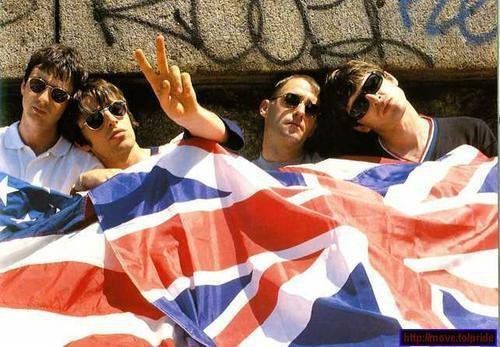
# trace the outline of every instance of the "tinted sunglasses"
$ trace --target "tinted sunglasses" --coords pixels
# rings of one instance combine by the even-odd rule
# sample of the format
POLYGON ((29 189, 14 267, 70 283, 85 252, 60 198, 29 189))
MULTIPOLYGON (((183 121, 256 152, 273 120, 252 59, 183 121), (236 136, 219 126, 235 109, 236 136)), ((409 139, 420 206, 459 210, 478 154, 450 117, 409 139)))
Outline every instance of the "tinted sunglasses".
POLYGON ((365 98, 366 94, 376 94, 380 88, 383 81, 383 77, 380 73, 376 72, 371 72, 363 84, 360 93, 353 103, 349 115, 350 117, 356 120, 363 118, 366 114, 370 106, 369 101, 365 98))
POLYGON ((104 113, 107 109, 115 118, 122 119, 127 112, 127 107, 126 102, 122 100, 118 100, 88 115, 80 128, 82 128, 86 124, 90 129, 95 130, 99 130, 102 126, 104 122, 104 113))
MULTIPOLYGON (((275 97, 271 100, 281 98, 283 102, 286 107, 292 109, 296 108, 299 104, 303 102, 306 97, 293 93, 287 93, 275 97)), ((314 104, 310 101, 305 101, 305 112, 307 116, 313 117, 317 117, 320 112, 320 108, 318 104, 314 104)))
POLYGON ((68 100, 70 96, 67 92, 60 88, 52 86, 45 81, 41 78, 37 77, 31 77, 28 82, 29 87, 33 92, 38 94, 43 92, 46 88, 50 88, 50 95, 53 101, 57 103, 63 103, 68 100))

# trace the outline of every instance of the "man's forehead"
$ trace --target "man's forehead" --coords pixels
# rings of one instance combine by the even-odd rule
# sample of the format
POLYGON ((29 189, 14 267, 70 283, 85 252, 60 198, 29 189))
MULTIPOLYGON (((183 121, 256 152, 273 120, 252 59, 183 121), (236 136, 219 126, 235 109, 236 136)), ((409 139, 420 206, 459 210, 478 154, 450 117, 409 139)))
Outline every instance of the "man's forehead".
POLYGON ((303 78, 295 78, 291 79, 284 84, 281 89, 281 93, 293 92, 298 93, 305 95, 317 96, 318 92, 313 86, 310 82, 303 78))

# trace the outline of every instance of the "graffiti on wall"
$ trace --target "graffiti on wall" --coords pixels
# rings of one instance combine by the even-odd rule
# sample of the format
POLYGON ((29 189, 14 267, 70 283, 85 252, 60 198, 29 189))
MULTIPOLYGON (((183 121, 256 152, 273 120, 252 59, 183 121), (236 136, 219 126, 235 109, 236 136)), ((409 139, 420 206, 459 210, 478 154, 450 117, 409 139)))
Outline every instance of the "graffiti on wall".
POLYGON ((247 29, 248 36, 251 41, 251 46, 235 52, 230 56, 220 56, 213 52, 204 40, 200 30, 198 0, 190 0, 190 7, 188 19, 182 15, 180 10, 176 9, 173 14, 176 26, 171 28, 137 16, 132 12, 142 7, 154 5, 166 0, 147 0, 131 5, 112 7, 107 7, 102 0, 92 0, 94 19, 100 26, 107 44, 111 46, 118 40, 107 23, 108 19, 119 20, 124 20, 135 23, 181 40, 192 45, 196 49, 202 52, 215 62, 223 64, 238 62, 251 52, 257 51, 270 62, 282 65, 292 63, 300 59, 303 55, 308 54, 317 62, 318 66, 324 66, 324 57, 333 57, 342 58, 357 57, 370 53, 374 53, 383 61, 386 56, 386 49, 391 46, 396 47, 405 52, 416 57, 429 67, 433 66, 433 59, 424 52, 401 41, 383 37, 380 27, 379 8, 384 2, 380 0, 363 0, 363 5, 367 20, 366 24, 370 29, 371 36, 325 43, 320 40, 314 29, 311 18, 314 12, 333 11, 348 0, 337 0, 319 4, 309 3, 303 0, 295 0, 291 1, 300 14, 301 22, 297 26, 304 29, 302 46, 291 57, 283 58, 278 57, 270 48, 265 46, 264 25, 271 18, 266 18, 261 0, 249 0, 246 7, 247 29))
MULTIPOLYGON (((358 0, 364 15, 356 17, 369 33, 364 37, 347 38, 327 43, 314 25, 313 17, 320 14, 333 14, 337 11, 345 10, 345 4, 350 5, 349 0, 289 0, 289 4, 298 15, 299 21, 294 29, 303 31, 301 37, 302 42, 286 57, 279 56, 268 43, 270 34, 264 31, 274 19, 264 9, 265 0, 245 0, 244 5, 246 28, 240 28, 246 33, 249 44, 242 48, 236 48, 229 54, 222 54, 212 47, 203 34, 201 20, 203 14, 200 5, 201 0, 183 0, 183 12, 170 0, 141 0, 131 4, 112 6, 106 4, 105 0, 89 0, 94 21, 98 24, 106 44, 110 47, 120 39, 116 31, 116 22, 133 23, 180 40, 190 45, 216 63, 224 64, 241 62, 249 53, 257 52, 270 62, 281 65, 293 63, 306 55, 314 59, 319 67, 325 66, 328 59, 361 57, 368 54, 377 56, 381 62, 385 60, 388 50, 394 48, 422 62, 425 66, 432 67, 434 63, 433 58, 424 51, 406 42, 386 36, 381 29, 380 11, 386 4, 386 0, 358 0), (170 11, 169 15, 173 22, 162 21, 141 15, 153 6, 164 5, 163 11, 170 11)), ((425 31, 430 37, 444 35, 455 27, 468 45, 488 44, 494 42, 497 30, 496 25, 490 31, 478 32, 472 30, 476 13, 494 0, 438 0, 432 3, 425 24, 425 31), (457 4, 454 16, 449 16, 443 19, 441 15, 450 2, 457 4)), ((21 0, 28 6, 18 6, 20 0, 0 1, 0 28, 25 18, 37 9, 37 0, 21 0)), ((414 27, 414 16, 417 9, 416 5, 422 0, 398 0, 399 16, 404 27, 410 34, 414 27)), ((58 42, 60 35, 60 0, 54 0, 54 40, 58 42)), ((167 17, 165 13, 161 13, 157 16, 167 17)))
MULTIPOLYGON (((439 21, 438 19, 441 14, 450 1, 448 0, 438 0, 431 13, 426 24, 426 32, 432 36, 444 35, 452 28, 457 27, 468 44, 478 45, 491 42, 495 39, 497 31, 496 26, 489 31, 478 33, 471 31, 469 27, 474 15, 486 5, 487 0, 479 0, 475 1, 465 0, 459 0, 459 5, 457 13, 451 18, 439 21)), ((406 28, 411 29, 413 25, 411 18, 410 6, 420 0, 399 0, 399 7, 402 20, 406 28)))

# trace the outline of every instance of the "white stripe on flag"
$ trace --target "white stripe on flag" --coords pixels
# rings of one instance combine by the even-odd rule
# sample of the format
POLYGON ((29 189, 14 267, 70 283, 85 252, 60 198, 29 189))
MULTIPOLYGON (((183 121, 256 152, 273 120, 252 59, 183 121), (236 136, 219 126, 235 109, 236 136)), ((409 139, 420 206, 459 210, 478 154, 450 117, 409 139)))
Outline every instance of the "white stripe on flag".
POLYGON ((93 334, 129 334, 144 339, 156 347, 162 340, 173 337, 173 325, 166 317, 156 321, 129 313, 122 313, 81 317, 69 316, 45 311, 7 308, 0 308, 1 343, 6 346, 27 346, 52 347, 63 346, 71 342, 93 334))
POLYGON ((23 258, 17 257, 15 262, 9 261, 0 256, 0 273, 6 272, 13 269, 32 264, 45 264, 69 261, 80 262, 111 270, 123 272, 121 266, 113 255, 112 251, 107 244, 101 229, 96 222, 79 231, 64 235, 52 235, 33 238, 21 239, 17 239, 0 243, 0 254, 13 254, 18 248, 24 256, 23 258), (26 245, 30 251, 28 255, 23 250, 26 245))
POLYGON ((471 283, 489 288, 498 288, 498 248, 489 250, 453 255, 418 258, 406 258, 403 263, 415 272, 428 272, 441 270, 445 270, 457 277, 461 278, 471 283))

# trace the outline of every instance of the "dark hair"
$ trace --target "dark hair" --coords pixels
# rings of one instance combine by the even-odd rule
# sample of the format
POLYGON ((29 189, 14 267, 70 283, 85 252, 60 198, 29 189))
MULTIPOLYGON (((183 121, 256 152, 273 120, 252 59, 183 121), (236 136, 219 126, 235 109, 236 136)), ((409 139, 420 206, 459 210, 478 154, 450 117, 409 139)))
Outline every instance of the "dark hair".
POLYGON ((358 60, 351 60, 342 65, 337 69, 332 71, 327 74, 324 85, 322 88, 320 97, 323 101, 321 107, 322 114, 327 118, 338 118, 352 126, 357 125, 348 116, 346 110, 349 98, 354 94, 364 77, 371 72, 378 72, 383 76, 384 70, 379 66, 371 63, 358 60))
POLYGON ((32 71, 36 67, 52 75, 61 80, 69 80, 73 89, 77 91, 87 78, 87 74, 82 63, 80 54, 73 48, 60 44, 53 44, 53 45, 39 49, 32 55, 24 73, 23 81, 26 83, 32 71))
MULTIPOLYGON (((103 79, 96 78, 94 79, 89 79, 75 94, 68 108, 68 117, 60 120, 59 127, 60 131, 65 138, 74 143, 77 143, 81 145, 88 145, 90 144, 83 134, 78 124, 78 120, 81 115, 90 112, 83 107, 82 102, 86 99, 91 98, 99 107, 104 107, 109 104, 113 100, 126 100, 122 91, 115 85, 103 79)), ((129 109, 128 110, 128 114, 133 126, 138 126, 138 125, 129 109)))
POLYGON ((320 94, 321 104, 321 116, 318 120, 317 130, 315 134, 315 141, 319 147, 319 153, 323 156, 334 156, 348 154, 361 154, 368 144, 373 142, 374 138, 373 134, 363 134, 358 132, 353 129, 357 122, 348 115, 346 110, 349 99, 355 92, 365 76, 371 72, 378 72, 383 75, 385 71, 379 66, 371 63, 358 60, 351 60, 335 69, 327 72, 324 84, 321 88, 320 94))

